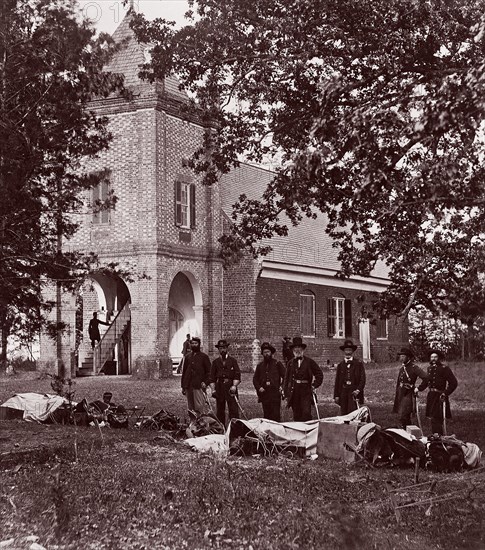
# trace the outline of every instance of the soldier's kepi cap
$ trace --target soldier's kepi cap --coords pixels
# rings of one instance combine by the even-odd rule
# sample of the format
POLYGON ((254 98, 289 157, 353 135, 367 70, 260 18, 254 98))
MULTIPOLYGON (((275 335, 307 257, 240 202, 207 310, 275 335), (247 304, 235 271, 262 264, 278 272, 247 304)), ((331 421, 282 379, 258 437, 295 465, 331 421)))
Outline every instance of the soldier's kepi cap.
POLYGON ((103 393, 103 399, 108 398, 106 399, 111 399, 113 395, 112 392, 111 392, 108 391, 103 393))
POLYGON ((226 339, 220 339, 216 345, 215 346, 216 348, 225 347, 229 347, 229 344, 226 339))
POLYGON ((272 354, 276 352, 276 349, 268 342, 263 342, 261 346, 261 353, 265 350, 270 350, 272 354))

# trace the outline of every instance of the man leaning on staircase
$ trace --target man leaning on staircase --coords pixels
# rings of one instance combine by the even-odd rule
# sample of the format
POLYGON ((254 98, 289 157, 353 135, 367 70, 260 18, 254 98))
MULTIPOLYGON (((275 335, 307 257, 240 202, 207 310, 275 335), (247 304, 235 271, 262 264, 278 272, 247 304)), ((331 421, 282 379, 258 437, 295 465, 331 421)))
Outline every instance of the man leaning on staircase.
POLYGON ((100 342, 101 337, 100 336, 99 325, 101 324, 107 326, 111 325, 107 322, 102 321, 97 318, 97 312, 93 312, 93 318, 90 320, 88 330, 89 337, 91 341, 91 346, 93 350, 95 348, 96 342, 100 342))

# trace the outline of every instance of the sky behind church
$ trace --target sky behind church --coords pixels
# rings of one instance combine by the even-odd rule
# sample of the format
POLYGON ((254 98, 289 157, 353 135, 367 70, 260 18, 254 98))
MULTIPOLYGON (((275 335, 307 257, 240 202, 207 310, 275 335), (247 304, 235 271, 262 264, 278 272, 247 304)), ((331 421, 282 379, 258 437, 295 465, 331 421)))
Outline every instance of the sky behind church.
MULTIPOLYGON (((124 6, 122 0, 79 0, 80 8, 83 14, 93 20, 98 30, 112 34, 127 12, 128 6, 124 6)), ((133 0, 134 7, 135 11, 143 13, 149 20, 159 17, 175 21, 179 27, 183 24, 184 15, 188 8, 188 2, 185 0, 133 0)))

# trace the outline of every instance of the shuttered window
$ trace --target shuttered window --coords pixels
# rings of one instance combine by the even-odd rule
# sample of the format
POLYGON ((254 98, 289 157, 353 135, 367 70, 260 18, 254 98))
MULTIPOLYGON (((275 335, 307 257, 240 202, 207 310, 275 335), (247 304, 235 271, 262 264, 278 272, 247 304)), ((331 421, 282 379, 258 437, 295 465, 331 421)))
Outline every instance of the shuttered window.
POLYGON ((110 190, 109 187, 109 181, 103 179, 98 185, 93 188, 92 193, 93 215, 93 224, 104 224, 110 222, 110 209, 104 209, 100 210, 100 203, 104 203, 108 199, 110 190))
POLYGON ((302 336, 309 336, 311 337, 315 336, 315 295, 309 291, 305 291, 300 294, 300 328, 302 336))
POLYGON ((377 339, 388 339, 388 320, 385 316, 381 318, 377 319, 376 328, 377 335, 377 339))
POLYGON ((351 301, 352 300, 338 297, 333 298, 329 298, 327 304, 327 318, 328 336, 334 338, 343 338, 352 336, 352 322, 351 301))
POLYGON ((175 181, 175 224, 180 227, 187 228, 195 228, 196 224, 196 193, 195 184, 191 184, 181 181, 175 181))

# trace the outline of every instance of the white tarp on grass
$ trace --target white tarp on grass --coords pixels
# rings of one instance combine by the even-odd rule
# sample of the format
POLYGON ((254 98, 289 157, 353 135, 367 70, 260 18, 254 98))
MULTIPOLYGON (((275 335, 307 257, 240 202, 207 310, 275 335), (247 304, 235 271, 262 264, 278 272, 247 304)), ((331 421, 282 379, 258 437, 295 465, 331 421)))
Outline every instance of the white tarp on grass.
POLYGON ((23 419, 27 421, 39 422, 43 422, 48 419, 51 413, 52 413, 62 405, 69 402, 64 398, 57 395, 30 393, 24 393, 22 394, 17 394, 2 404, 3 405, 0 406, 24 411, 23 414, 23 419))

